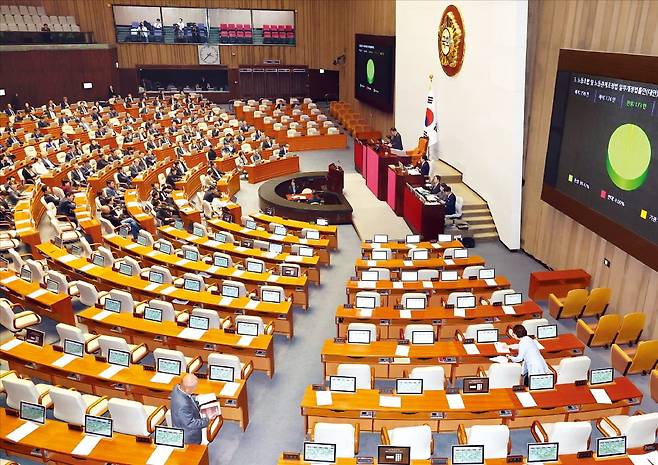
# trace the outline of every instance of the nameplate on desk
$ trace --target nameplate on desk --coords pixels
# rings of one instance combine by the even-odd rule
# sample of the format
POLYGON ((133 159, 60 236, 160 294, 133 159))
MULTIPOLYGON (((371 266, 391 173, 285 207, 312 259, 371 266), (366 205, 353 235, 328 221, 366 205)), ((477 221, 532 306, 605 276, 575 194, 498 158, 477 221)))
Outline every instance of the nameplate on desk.
POLYGON ((461 394, 446 394, 446 398, 450 409, 464 409, 465 407, 461 394))
POLYGON ((283 460, 292 461, 300 461, 301 459, 301 454, 298 452, 283 452, 282 454, 283 460))
POLYGON ((100 373, 99 374, 98 376, 105 379, 110 379, 124 369, 124 367, 117 365, 111 365, 100 373))
POLYGON ((576 458, 581 459, 589 458, 593 457, 594 454, 592 450, 586 450, 588 451, 583 451, 577 452, 576 457, 576 458))
POLYGON ((344 344, 346 341, 346 339, 342 337, 334 337, 334 343, 339 344, 344 344))
POLYGON ((356 458, 356 464, 359 465, 373 465, 374 463, 374 457, 358 456, 356 458))
POLYGON ((372 418, 374 417, 374 413, 373 411, 363 410, 365 411, 360 411, 359 417, 362 418, 372 418))
POLYGON ((61 256, 59 259, 60 262, 64 263, 68 263, 74 261, 79 258, 79 257, 69 254, 68 254, 61 256))

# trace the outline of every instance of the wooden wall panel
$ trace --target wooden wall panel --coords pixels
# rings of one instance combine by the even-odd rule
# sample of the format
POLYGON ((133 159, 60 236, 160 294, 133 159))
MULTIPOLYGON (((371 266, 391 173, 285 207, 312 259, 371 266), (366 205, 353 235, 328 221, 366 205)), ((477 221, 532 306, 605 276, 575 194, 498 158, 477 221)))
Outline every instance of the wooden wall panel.
POLYGON ((645 335, 658 338, 658 273, 603 239, 595 233, 543 202, 540 198, 559 49, 568 48, 635 54, 658 55, 658 2, 646 0, 624 2, 603 0, 556 0, 548 2, 531 1, 529 15, 531 26, 536 28, 529 36, 529 46, 526 118, 527 149, 525 157, 522 220, 522 248, 554 269, 581 267, 592 273, 594 286, 607 286, 613 289, 612 311, 624 314, 635 311, 644 311, 648 317, 645 335), (604 257, 611 261, 610 269, 603 265, 604 257))

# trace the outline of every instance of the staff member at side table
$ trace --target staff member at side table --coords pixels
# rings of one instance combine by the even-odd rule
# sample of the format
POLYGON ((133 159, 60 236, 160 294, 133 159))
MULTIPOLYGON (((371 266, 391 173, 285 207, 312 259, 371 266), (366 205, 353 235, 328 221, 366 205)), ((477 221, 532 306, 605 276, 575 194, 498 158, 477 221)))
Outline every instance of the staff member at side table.
POLYGON ((202 440, 202 430, 207 427, 212 418, 202 418, 199 409, 199 405, 192 395, 196 389, 198 384, 198 380, 196 376, 192 374, 186 374, 178 385, 172 390, 171 395, 170 407, 172 424, 173 427, 184 429, 184 439, 186 444, 201 444, 202 440))
POLYGON ((547 365, 540 352, 539 348, 534 340, 528 336, 526 328, 522 325, 515 325, 512 330, 515 338, 519 340, 518 349, 518 353, 516 356, 506 355, 509 360, 516 363, 522 363, 522 374, 524 378, 524 384, 528 385, 530 375, 541 375, 551 373, 547 365))

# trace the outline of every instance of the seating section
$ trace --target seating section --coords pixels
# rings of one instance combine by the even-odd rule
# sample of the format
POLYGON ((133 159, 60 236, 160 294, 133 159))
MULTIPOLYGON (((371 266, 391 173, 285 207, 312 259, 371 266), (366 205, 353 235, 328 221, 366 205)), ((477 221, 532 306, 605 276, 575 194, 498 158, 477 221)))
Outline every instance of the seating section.
POLYGON ((253 34, 251 25, 247 24, 232 24, 223 23, 219 25, 219 42, 223 44, 253 44, 253 34))
POLYGON ((43 6, 9 5, 0 5, 0 31, 23 32, 37 32, 42 31, 42 27, 46 24, 52 32, 80 32, 80 28, 74 16, 59 16, 47 15, 43 6))
POLYGON ((291 45, 295 43, 295 32, 292 25, 263 25, 262 30, 263 44, 280 44, 291 45))

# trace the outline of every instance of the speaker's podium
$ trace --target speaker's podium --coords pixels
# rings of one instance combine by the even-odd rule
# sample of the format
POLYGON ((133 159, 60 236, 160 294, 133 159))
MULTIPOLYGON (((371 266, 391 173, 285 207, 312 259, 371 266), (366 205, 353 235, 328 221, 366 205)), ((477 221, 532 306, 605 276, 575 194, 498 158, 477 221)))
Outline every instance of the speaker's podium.
POLYGON ((331 163, 328 168, 327 179, 327 190, 331 192, 342 193, 344 186, 344 172, 342 168, 334 163, 331 163))
POLYGON ((405 220, 415 234, 419 234, 426 240, 432 240, 437 238, 439 234, 444 233, 445 213, 445 205, 433 195, 429 194, 421 187, 414 186, 407 184, 404 193, 404 198, 403 215, 405 220))

